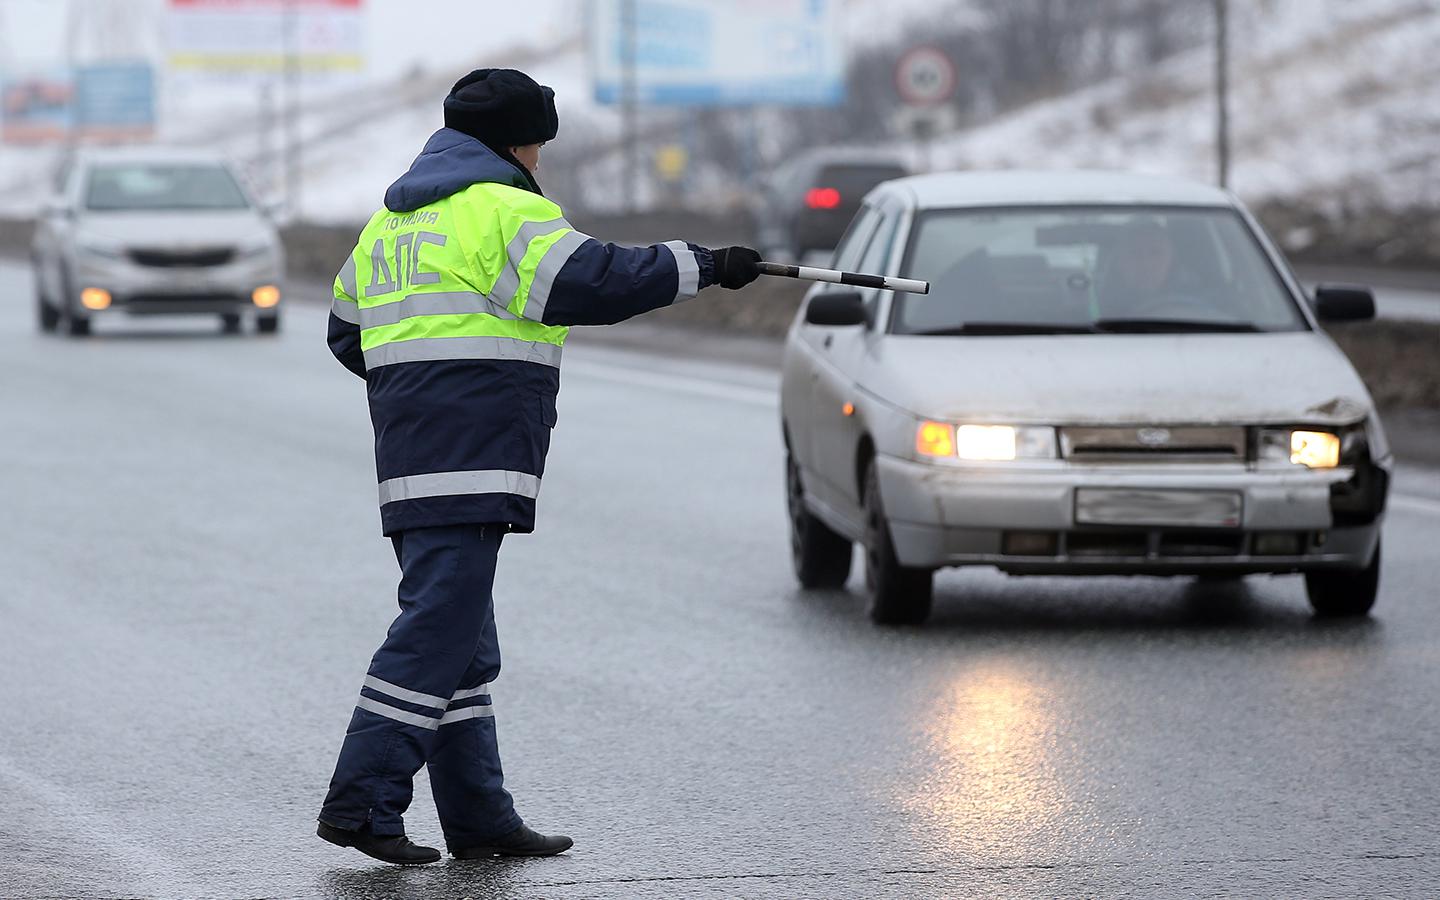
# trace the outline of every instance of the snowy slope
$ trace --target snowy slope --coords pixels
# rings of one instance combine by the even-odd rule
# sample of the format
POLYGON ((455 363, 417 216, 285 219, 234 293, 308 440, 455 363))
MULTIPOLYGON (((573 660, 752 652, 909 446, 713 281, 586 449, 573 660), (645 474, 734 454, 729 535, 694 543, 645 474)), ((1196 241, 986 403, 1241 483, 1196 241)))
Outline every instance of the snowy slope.
MULTIPOLYGON (((1275 0, 1245 9, 1233 27, 1231 124, 1233 137, 1232 186, 1249 201, 1283 197, 1402 206, 1412 203, 1440 206, 1440 53, 1440 4, 1432 0, 1275 0)), ((939 140, 934 157, 940 165, 954 167, 1123 168, 1212 179, 1215 172, 1213 58, 1208 49, 1185 54, 1157 68, 1034 105, 939 140)))

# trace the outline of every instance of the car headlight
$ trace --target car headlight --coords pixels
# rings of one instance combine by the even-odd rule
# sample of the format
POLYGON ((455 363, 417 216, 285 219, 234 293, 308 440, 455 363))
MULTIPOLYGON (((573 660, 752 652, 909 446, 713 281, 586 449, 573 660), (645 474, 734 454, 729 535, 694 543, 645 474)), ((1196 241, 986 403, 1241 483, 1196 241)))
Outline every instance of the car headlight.
POLYGON ((76 247, 81 254, 109 259, 121 259, 125 257, 127 250, 123 246, 86 241, 78 241, 76 247))
POLYGON ((926 421, 919 424, 916 436, 916 452, 923 457, 944 458, 957 458, 968 461, 1013 461, 1019 459, 1054 459, 1057 455, 1055 429, 1048 426, 1022 426, 963 424, 956 426, 946 423, 926 421))
POLYGON ((1261 429, 1257 446, 1257 458, 1260 463, 1297 465, 1312 469, 1328 469, 1340 466, 1342 457, 1342 435, 1333 431, 1280 428, 1261 429))
POLYGON ((273 252, 273 248, 270 242, 262 242, 239 246, 236 252, 237 259, 253 259, 269 255, 273 252))

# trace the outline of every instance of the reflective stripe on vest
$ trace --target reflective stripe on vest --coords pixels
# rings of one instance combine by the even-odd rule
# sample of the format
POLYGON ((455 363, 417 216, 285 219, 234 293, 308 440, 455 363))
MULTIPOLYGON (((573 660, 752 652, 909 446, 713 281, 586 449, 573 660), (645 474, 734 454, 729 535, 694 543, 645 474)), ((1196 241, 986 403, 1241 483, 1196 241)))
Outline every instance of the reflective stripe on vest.
POLYGON ((527 362, 558 368, 561 362, 562 348, 555 345, 512 338, 478 336, 474 337, 445 337, 404 340, 385 344, 363 351, 366 368, 370 370, 393 364, 434 361, 473 360, 503 360, 527 362))

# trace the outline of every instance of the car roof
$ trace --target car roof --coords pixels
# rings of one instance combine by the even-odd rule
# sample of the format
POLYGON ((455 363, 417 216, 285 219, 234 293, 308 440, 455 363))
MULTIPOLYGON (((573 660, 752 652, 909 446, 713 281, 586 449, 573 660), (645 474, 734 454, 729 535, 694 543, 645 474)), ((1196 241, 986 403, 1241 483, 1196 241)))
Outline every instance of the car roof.
POLYGON ((1235 206, 1237 202, 1229 192, 1207 184, 1183 178, 1110 171, 1066 171, 1004 170, 938 173, 894 179, 877 188, 875 194, 894 191, 901 193, 911 206, 922 209, 1032 205, 1106 205, 1235 206))

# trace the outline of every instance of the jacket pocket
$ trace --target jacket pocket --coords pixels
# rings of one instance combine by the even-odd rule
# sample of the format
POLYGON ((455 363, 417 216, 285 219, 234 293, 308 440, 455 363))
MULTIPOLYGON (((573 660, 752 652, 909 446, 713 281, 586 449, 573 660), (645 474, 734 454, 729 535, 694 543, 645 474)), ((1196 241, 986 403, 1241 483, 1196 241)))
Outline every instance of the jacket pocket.
POLYGON ((556 402, 556 397, 550 394, 542 393, 539 397, 540 413, 541 419, 544 425, 552 428, 557 424, 558 416, 556 402))

